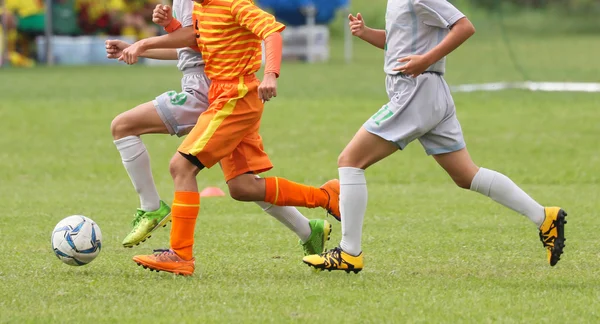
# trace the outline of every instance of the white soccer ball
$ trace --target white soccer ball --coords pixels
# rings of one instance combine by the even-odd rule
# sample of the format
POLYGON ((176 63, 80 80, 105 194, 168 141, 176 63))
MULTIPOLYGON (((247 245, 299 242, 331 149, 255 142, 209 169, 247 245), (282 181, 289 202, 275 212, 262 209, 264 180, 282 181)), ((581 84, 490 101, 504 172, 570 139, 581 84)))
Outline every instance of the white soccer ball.
POLYGON ((74 215, 65 218, 59 222, 53 230, 51 239, 52 243, 52 247, 55 254, 61 261, 69 265, 76 266, 84 265, 89 263, 97 257, 101 250, 102 235, 99 226, 92 220, 87 217, 79 215, 74 215))

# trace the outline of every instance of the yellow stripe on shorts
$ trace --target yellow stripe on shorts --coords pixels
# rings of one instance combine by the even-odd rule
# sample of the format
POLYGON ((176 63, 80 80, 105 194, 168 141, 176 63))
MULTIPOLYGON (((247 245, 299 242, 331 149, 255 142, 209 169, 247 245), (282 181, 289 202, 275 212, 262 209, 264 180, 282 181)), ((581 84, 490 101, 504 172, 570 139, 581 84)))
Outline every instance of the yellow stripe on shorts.
POLYGON ((243 76, 240 76, 238 86, 238 96, 229 100, 220 111, 218 111, 210 122, 206 129, 200 138, 195 141, 192 145, 192 149, 190 150, 190 154, 195 155, 202 151, 208 142, 214 134, 224 120, 230 115, 231 115, 239 99, 244 97, 248 92, 248 88, 245 84, 243 76))

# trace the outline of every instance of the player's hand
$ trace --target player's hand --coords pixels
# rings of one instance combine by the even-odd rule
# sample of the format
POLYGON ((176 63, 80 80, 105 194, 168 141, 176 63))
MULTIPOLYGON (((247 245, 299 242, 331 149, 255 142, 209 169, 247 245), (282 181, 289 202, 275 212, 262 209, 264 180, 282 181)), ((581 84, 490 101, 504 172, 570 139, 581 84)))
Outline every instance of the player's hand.
POLYGON ((352 35, 359 37, 363 35, 366 28, 365 29, 365 24, 361 14, 359 12, 355 18, 352 14, 349 14, 348 18, 349 20, 349 24, 352 35))
POLYGON ((117 59, 121 56, 124 49, 129 48, 130 44, 120 40, 106 40, 105 43, 107 58, 112 59, 117 59))
POLYGON ((264 102, 268 101, 272 98, 277 96, 277 78, 275 73, 265 73, 263 80, 259 86, 258 89, 259 98, 264 102))
POLYGON ((163 27, 165 27, 169 25, 169 24, 173 19, 172 11, 171 7, 167 5, 157 4, 154 10, 153 9, 152 21, 157 24, 163 27))
POLYGON ((428 61, 424 55, 409 55, 409 56, 399 59, 398 62, 405 63, 403 66, 397 67, 392 70, 398 71, 404 74, 412 77, 416 77, 425 71, 432 63, 428 61))
POLYGON ((141 56, 145 49, 143 46, 142 41, 138 41, 123 50, 121 56, 117 60, 122 61, 130 65, 137 63, 139 56, 141 56))

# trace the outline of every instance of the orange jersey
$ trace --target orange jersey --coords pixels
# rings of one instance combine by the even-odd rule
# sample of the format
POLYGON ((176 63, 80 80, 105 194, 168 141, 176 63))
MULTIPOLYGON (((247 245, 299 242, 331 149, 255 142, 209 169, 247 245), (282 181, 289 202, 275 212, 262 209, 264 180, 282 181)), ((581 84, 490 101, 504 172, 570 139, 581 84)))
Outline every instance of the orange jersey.
POLYGON ((201 50, 205 64, 205 73, 212 80, 231 80, 241 76, 254 74, 259 70, 262 62, 261 41, 275 32, 280 32, 285 29, 284 25, 276 21, 274 17, 254 5, 253 0, 204 0, 200 7, 194 6, 194 25, 199 35, 198 44, 201 50))

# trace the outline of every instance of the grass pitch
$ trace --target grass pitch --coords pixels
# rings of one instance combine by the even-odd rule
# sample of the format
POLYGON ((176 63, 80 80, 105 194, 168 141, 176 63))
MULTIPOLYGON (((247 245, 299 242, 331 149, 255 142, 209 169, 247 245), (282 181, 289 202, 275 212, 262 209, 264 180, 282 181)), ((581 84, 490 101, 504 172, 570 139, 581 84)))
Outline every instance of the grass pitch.
MULTIPOLYGON (((506 92, 454 94, 469 150, 478 164, 507 174, 542 204, 563 206, 568 212, 567 245, 562 261, 555 268, 549 268, 535 227, 524 217, 502 207, 480 195, 458 189, 431 158, 427 157, 418 143, 367 171, 369 202, 364 231, 365 270, 359 274, 315 273, 301 263, 301 252, 294 235, 253 204, 236 202, 229 198, 203 198, 196 234, 197 274, 189 279, 145 270, 131 262, 131 256, 168 245, 168 229, 161 229, 142 246, 125 250, 119 244, 128 231, 138 200, 111 140, 109 124, 116 114, 178 86, 180 75, 174 67, 87 67, 0 70, 0 195, 4 212, 0 216, 0 322, 196 323, 261 322, 316 322, 337 321, 363 323, 470 322, 598 322, 600 315, 597 237, 600 188, 600 154, 598 148, 600 111, 598 94, 506 92), (103 250, 95 261, 84 267, 68 267, 57 260, 50 249, 50 233, 57 221, 71 214, 86 214, 98 223, 104 235, 103 250)), ((276 168, 269 173, 316 186, 337 175, 336 157, 360 125, 386 101, 380 52, 357 44, 355 64, 345 66, 337 57, 328 65, 284 64, 279 96, 265 110, 261 133, 276 168)), ((569 45, 594 44, 589 37, 552 38, 513 44, 540 59, 526 61, 526 68, 539 79, 592 81, 600 70, 597 62, 569 57, 569 45)), ((494 41, 480 38, 449 57, 448 76, 449 83, 512 80, 518 77, 494 41)), ((177 138, 154 134, 143 138, 150 152, 160 193, 167 202, 172 200, 172 185, 167 165, 179 142, 177 138)), ((200 173, 198 185, 226 188, 218 168, 200 173)), ((331 218, 334 228, 331 245, 339 243, 341 226, 331 218)), ((301 210, 310 218, 325 216, 322 210, 301 210)))

